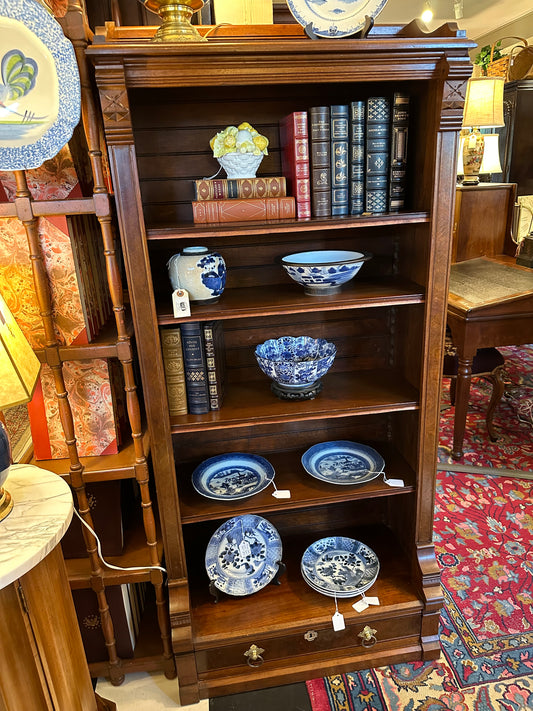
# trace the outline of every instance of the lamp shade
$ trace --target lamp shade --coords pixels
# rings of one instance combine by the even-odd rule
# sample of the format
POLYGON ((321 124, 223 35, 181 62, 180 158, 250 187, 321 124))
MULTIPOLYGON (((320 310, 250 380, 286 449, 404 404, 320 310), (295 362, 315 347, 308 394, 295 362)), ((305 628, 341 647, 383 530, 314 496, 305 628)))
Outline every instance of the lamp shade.
POLYGON ((39 361, 7 306, 0 293, 0 410, 29 401, 32 397, 40 370, 40 365, 39 361))
POLYGON ((477 77, 468 80, 466 94, 463 119, 463 127, 504 127, 503 110, 504 77, 477 77))
POLYGON ((480 169, 480 173, 487 174, 492 174, 501 173, 502 169, 500 161, 498 141, 500 135, 496 134, 485 134, 484 139, 484 150, 483 157, 480 169))

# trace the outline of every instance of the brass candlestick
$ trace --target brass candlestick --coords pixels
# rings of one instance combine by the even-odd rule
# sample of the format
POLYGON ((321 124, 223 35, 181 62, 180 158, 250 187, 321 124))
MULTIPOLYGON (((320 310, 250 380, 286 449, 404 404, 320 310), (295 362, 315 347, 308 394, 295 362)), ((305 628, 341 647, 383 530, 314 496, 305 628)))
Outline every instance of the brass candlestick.
POLYGON ((207 41, 191 23, 191 18, 194 13, 203 7, 203 0, 139 0, 145 5, 147 9, 159 15, 162 20, 162 24, 157 31, 152 41, 161 43, 164 42, 202 42, 207 41))

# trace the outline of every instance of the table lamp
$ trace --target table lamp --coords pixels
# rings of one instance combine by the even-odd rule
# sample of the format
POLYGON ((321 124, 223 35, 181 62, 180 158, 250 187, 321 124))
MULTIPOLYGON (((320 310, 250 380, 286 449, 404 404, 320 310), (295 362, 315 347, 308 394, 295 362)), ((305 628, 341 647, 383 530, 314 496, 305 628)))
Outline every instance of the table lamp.
MULTIPOLYGON (((494 133, 492 134, 484 134, 484 139, 485 143, 484 148, 482 163, 479 171, 479 175, 489 175, 502 173, 499 151, 499 135, 494 133)), ((461 136, 460 139, 458 152, 457 171, 458 179, 464 175, 463 160, 463 149, 465 136, 461 136)))
POLYGON ((503 99, 504 77, 479 77, 468 79, 463 118, 463 128, 471 128, 470 134, 466 135, 463 145, 463 170, 464 176, 463 185, 477 185, 479 181, 479 175, 484 153, 485 136, 478 130, 483 127, 504 127, 503 112, 503 99))
MULTIPOLYGON (((25 403, 31 400, 40 370, 40 362, 22 332, 8 308, 0 293, 0 412, 6 408, 25 403)), ((11 463, 11 456, 8 432, 0 420, 0 521, 6 517, 13 507, 13 501, 8 491, 4 489, 3 485, 8 476, 11 463)))

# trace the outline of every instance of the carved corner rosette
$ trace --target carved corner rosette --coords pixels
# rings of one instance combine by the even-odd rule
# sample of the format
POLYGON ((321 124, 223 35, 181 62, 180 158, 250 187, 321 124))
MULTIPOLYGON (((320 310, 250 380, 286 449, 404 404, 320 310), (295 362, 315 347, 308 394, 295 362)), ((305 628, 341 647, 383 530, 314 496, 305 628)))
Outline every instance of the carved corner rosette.
POLYGON ((461 129, 462 119, 466 94, 467 82, 471 75, 472 67, 467 58, 448 58, 448 74, 444 81, 441 109, 441 117, 440 130, 448 130, 457 131, 461 129))

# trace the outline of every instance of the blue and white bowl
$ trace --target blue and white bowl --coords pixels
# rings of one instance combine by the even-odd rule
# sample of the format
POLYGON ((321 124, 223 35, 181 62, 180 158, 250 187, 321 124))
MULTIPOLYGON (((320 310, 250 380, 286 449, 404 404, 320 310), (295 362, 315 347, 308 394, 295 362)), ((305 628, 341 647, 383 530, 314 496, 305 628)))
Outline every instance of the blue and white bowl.
POLYGON ((318 250, 296 253, 283 257, 281 262, 285 270, 293 280, 304 286, 306 295, 327 295, 337 293, 342 285, 352 279, 360 270, 364 262, 369 260, 373 255, 363 252, 344 250, 318 250))
POLYGON ((290 336, 284 336, 277 339, 269 339, 255 348, 255 355, 259 366, 263 372, 281 386, 285 388, 300 388, 312 385, 322 377, 330 368, 336 355, 336 348, 334 344, 323 339, 317 339, 307 336, 294 337, 290 336))

